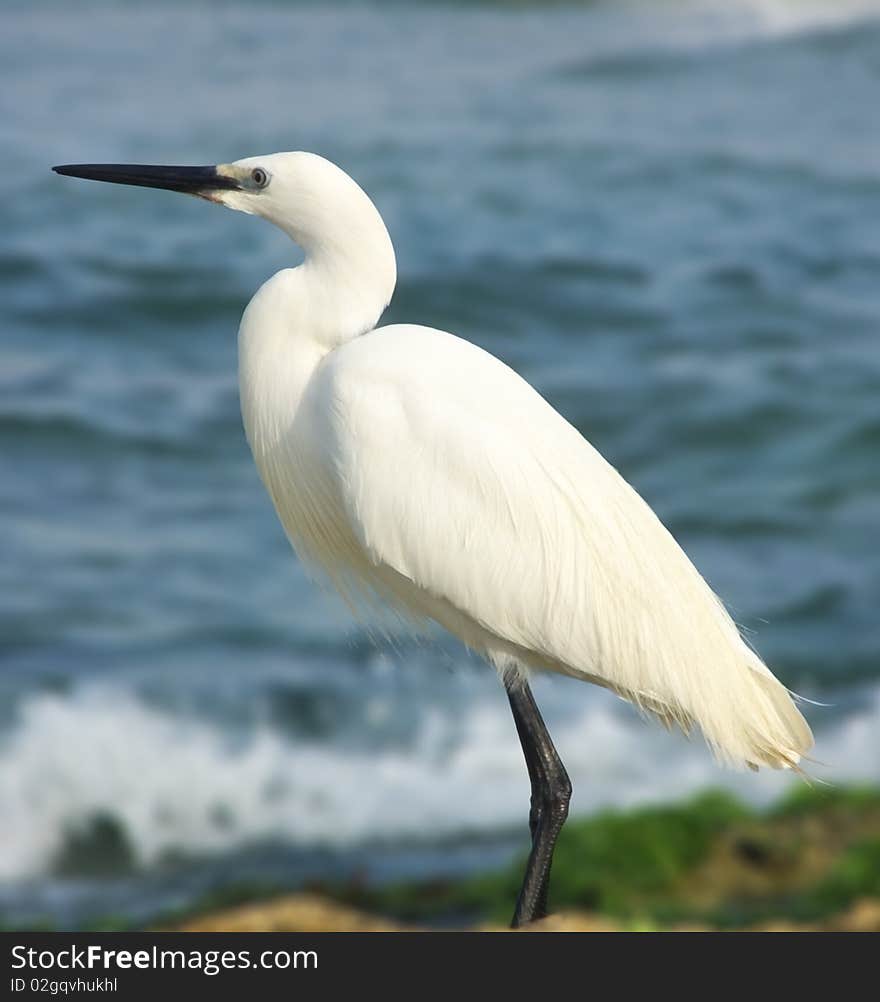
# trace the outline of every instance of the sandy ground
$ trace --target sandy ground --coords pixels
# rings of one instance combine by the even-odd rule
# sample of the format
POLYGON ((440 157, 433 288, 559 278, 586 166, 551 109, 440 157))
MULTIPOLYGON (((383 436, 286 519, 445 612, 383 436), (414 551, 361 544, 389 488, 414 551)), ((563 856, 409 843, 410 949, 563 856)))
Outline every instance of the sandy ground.
MULTIPOLYGON (((353 909, 317 895, 293 894, 262 902, 221 910, 190 919, 174 928, 179 931, 208 932, 293 932, 326 931, 348 932, 419 931, 420 927, 406 925, 353 909)), ((845 911, 816 924, 803 924, 783 920, 747 927, 744 931, 843 931, 880 932, 880 899, 863 898, 845 911)), ((521 931, 544 932, 600 932, 627 931, 633 928, 601 915, 573 911, 555 914, 521 931)), ((697 925, 670 926, 666 931, 712 931, 709 927, 697 925)), ((468 931, 503 931, 500 926, 474 926, 468 931)))

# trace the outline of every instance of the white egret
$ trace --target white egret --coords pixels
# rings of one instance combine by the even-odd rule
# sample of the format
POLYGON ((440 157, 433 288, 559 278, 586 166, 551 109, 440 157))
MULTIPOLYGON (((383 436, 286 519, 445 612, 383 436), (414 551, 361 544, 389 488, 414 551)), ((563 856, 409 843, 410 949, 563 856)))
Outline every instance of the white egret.
POLYGON ((239 331, 239 379, 244 427, 257 467, 291 543, 303 561, 325 573, 350 602, 384 600, 413 622, 438 622, 495 666, 505 685, 530 776, 532 847, 512 924, 519 925, 544 915, 554 845, 568 811, 571 786, 528 686, 530 669, 548 670, 596 683, 686 731, 696 724, 719 759, 734 765, 794 767, 812 744, 811 732, 786 690, 744 640, 722 604, 651 509, 599 453, 522 378, 491 354, 449 333, 414 325, 376 326, 395 289, 396 265, 392 243, 377 209, 358 185, 339 168, 314 154, 289 151, 211 167, 72 165, 53 168, 62 175, 187 192, 269 220, 288 234, 306 253, 302 265, 280 271, 260 288, 244 312, 239 331))

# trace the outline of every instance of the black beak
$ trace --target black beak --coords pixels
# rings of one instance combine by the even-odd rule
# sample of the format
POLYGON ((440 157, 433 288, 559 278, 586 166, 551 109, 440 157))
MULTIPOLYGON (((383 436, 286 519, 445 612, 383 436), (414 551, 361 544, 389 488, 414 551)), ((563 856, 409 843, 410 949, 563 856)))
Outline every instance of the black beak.
POLYGON ((240 187, 236 179, 218 173, 216 166, 165 166, 118 164, 75 164, 52 167, 54 172, 63 175, 120 184, 157 188, 210 197, 211 192, 222 190, 234 190, 240 187))

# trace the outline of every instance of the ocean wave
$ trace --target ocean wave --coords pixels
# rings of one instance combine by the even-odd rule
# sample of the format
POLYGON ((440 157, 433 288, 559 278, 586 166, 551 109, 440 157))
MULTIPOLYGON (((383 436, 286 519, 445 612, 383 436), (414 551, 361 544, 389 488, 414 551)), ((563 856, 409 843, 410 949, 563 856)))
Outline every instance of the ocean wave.
MULTIPOLYGON (((426 707, 413 746, 372 750, 289 739, 264 722, 238 738, 208 721, 160 709, 113 685, 92 683, 70 694, 46 693, 28 696, 4 742, 0 759, 0 796, 5 820, 0 833, 0 879, 6 882, 69 871, 90 847, 134 868, 149 868, 171 858, 212 856, 267 842, 338 849, 388 841, 414 842, 479 833, 499 833, 522 825, 529 792, 520 750, 503 700, 475 700, 454 714, 439 707, 426 707)), ((542 681, 540 695, 575 788, 574 811, 680 797, 709 785, 728 787, 752 801, 768 801, 796 779, 781 773, 741 774, 718 771, 705 748, 642 723, 629 709, 605 694, 592 691, 573 708, 569 688, 542 681)), ((880 780, 877 736, 880 731, 880 689, 874 689, 860 705, 841 715, 826 710, 828 725, 819 732, 818 755, 829 767, 812 770, 830 780, 880 780)))
POLYGON ((734 33, 752 37, 787 35, 846 26, 876 19, 880 14, 880 3, 876 0, 747 0, 667 0, 661 4, 653 0, 635 0, 622 4, 617 0, 608 0, 579 3, 575 0, 570 6, 588 6, 622 9, 628 14, 647 9, 653 14, 666 17, 675 16, 681 19, 699 19, 704 27, 697 37, 706 40, 729 36, 734 33))
POLYGON ((81 452, 92 450, 106 456, 113 452, 128 454, 140 452, 151 455, 178 455, 186 457, 200 455, 199 449, 183 440, 182 436, 168 437, 149 435, 98 424, 94 421, 83 417, 60 413, 52 414, 0 413, 0 440, 6 439, 17 444, 38 445, 42 448, 77 449, 81 452))
POLYGON ((880 3, 876 0, 834 0, 833 4, 825 0, 685 0, 685 6, 732 17, 738 15, 748 17, 755 29, 771 35, 788 34, 840 27, 876 19, 880 14, 880 3))
POLYGON ((824 0, 813 3, 790 0, 747 0, 720 3, 692 1, 666 5, 666 13, 679 15, 672 19, 673 28, 664 31, 664 21, 653 21, 654 31, 632 43, 625 42, 609 51, 597 51, 561 65, 554 74, 563 79, 593 79, 642 83, 657 78, 704 72, 710 59, 715 67, 719 56, 739 58, 746 47, 762 43, 800 46, 805 40, 812 48, 836 53, 860 46, 875 28, 880 11, 880 3, 870 0, 832 4, 824 0))

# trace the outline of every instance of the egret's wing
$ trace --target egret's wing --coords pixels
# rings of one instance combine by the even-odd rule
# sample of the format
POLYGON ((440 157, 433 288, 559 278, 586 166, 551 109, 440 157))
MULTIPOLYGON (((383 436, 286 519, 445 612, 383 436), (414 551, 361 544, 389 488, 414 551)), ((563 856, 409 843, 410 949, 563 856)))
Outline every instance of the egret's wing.
POLYGON ((528 662, 591 678, 670 721, 698 723, 716 752, 736 762, 792 765, 811 743, 809 730, 785 690, 744 642, 724 609, 654 513, 604 459, 522 379, 495 358, 454 336, 418 327, 388 327, 339 348, 321 374, 344 509, 352 529, 377 573, 389 569, 416 589, 388 588, 393 599, 418 611, 414 591, 454 611, 500 642, 494 653, 515 650, 528 662))

